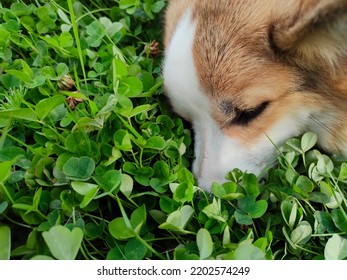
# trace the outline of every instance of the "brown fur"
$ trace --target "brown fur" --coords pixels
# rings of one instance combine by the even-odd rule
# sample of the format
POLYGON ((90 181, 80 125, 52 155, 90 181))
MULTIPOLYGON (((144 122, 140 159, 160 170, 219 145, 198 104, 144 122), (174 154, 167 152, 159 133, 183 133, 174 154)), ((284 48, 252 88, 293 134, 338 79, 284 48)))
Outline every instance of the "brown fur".
POLYGON ((244 143, 250 144, 276 122, 282 114, 296 114, 297 110, 306 107, 312 111, 311 117, 316 126, 306 128, 315 132, 319 135, 321 145, 331 151, 341 151, 342 144, 346 145, 347 139, 347 6, 347 0, 212 0, 170 0, 166 16, 165 45, 169 45, 173 33, 179 20, 189 6, 192 10, 192 17, 197 26, 193 52, 195 64, 204 93, 208 96, 212 105, 213 116, 225 134, 238 138, 244 143), (263 113, 247 124, 238 124, 232 121, 238 111, 250 111, 266 102, 268 105, 263 113), (229 110, 225 104, 231 104, 229 110))

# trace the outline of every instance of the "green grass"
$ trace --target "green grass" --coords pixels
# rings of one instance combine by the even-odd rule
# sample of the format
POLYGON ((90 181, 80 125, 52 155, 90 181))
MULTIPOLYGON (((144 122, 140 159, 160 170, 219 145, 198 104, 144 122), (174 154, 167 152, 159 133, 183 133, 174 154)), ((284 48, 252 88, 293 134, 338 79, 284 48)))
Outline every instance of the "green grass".
POLYGON ((270 169, 262 180, 236 169, 227 174, 228 182, 223 184, 213 183, 211 195, 197 188, 195 179, 189 170, 193 155, 191 133, 185 123, 171 111, 163 92, 161 73, 162 45, 157 49, 155 42, 162 42, 162 18, 165 1, 146 0, 94 1, 2 1, 0 7, 0 259, 306 259, 347 259, 347 162, 336 156, 327 156, 315 149, 316 136, 309 132, 299 139, 290 139, 281 150, 278 165, 270 169))

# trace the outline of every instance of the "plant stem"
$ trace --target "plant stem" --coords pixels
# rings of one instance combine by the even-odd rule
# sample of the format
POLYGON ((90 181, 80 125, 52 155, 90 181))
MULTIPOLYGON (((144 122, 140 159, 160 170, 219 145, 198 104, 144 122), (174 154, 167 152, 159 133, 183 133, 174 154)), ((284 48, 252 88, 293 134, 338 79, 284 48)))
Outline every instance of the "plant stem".
POLYGON ((123 117, 118 114, 117 115, 117 116, 128 130, 131 131, 134 136, 141 140, 145 140, 144 139, 129 123, 129 122, 126 121, 123 117))
POLYGON ((2 187, 5 193, 6 197, 10 200, 11 204, 14 204, 14 199, 12 197, 4 184, 5 183, 0 182, 0 187, 2 187))
POLYGON ((77 47, 78 54, 84 79, 86 88, 88 90, 87 78, 86 71, 84 66, 84 62, 81 44, 79 36, 79 32, 75 16, 72 3, 72 0, 68 0, 68 6, 70 14, 70 19, 72 24, 73 30, 74 35, 77 47))
POLYGON ((158 257, 163 260, 165 260, 165 257, 163 256, 153 248, 143 239, 141 237, 137 232, 133 229, 129 219, 124 209, 121 201, 118 196, 115 197, 116 199, 122 214, 122 216, 126 225, 134 234, 137 240, 138 240, 150 251, 158 257))

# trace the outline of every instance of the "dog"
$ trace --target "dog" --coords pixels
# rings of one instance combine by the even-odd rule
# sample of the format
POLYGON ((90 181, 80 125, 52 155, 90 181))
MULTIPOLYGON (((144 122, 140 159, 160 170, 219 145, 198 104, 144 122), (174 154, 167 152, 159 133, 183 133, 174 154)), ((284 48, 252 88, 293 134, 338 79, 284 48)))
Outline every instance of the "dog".
POLYGON ((280 146, 289 138, 300 135, 307 131, 314 131, 318 137, 318 145, 328 152, 347 154, 347 0, 173 0, 169 0, 165 16, 163 75, 166 93, 174 110, 185 119, 191 122, 195 137, 193 171, 201 188, 210 190, 212 181, 223 182, 227 172, 235 168, 258 174, 275 161, 277 153, 276 146, 280 146))

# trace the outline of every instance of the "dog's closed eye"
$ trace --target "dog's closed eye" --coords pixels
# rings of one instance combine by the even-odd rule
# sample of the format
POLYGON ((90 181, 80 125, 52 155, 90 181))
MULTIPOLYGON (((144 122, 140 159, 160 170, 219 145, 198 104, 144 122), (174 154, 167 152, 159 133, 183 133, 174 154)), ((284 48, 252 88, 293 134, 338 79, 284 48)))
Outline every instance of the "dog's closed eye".
POLYGON ((267 108, 270 103, 271 102, 265 101, 258 106, 253 108, 247 109, 242 109, 235 107, 232 106, 231 102, 223 102, 220 107, 222 111, 226 116, 230 116, 231 120, 228 121, 226 125, 228 127, 236 125, 241 126, 246 126, 255 119, 263 113, 267 108))

